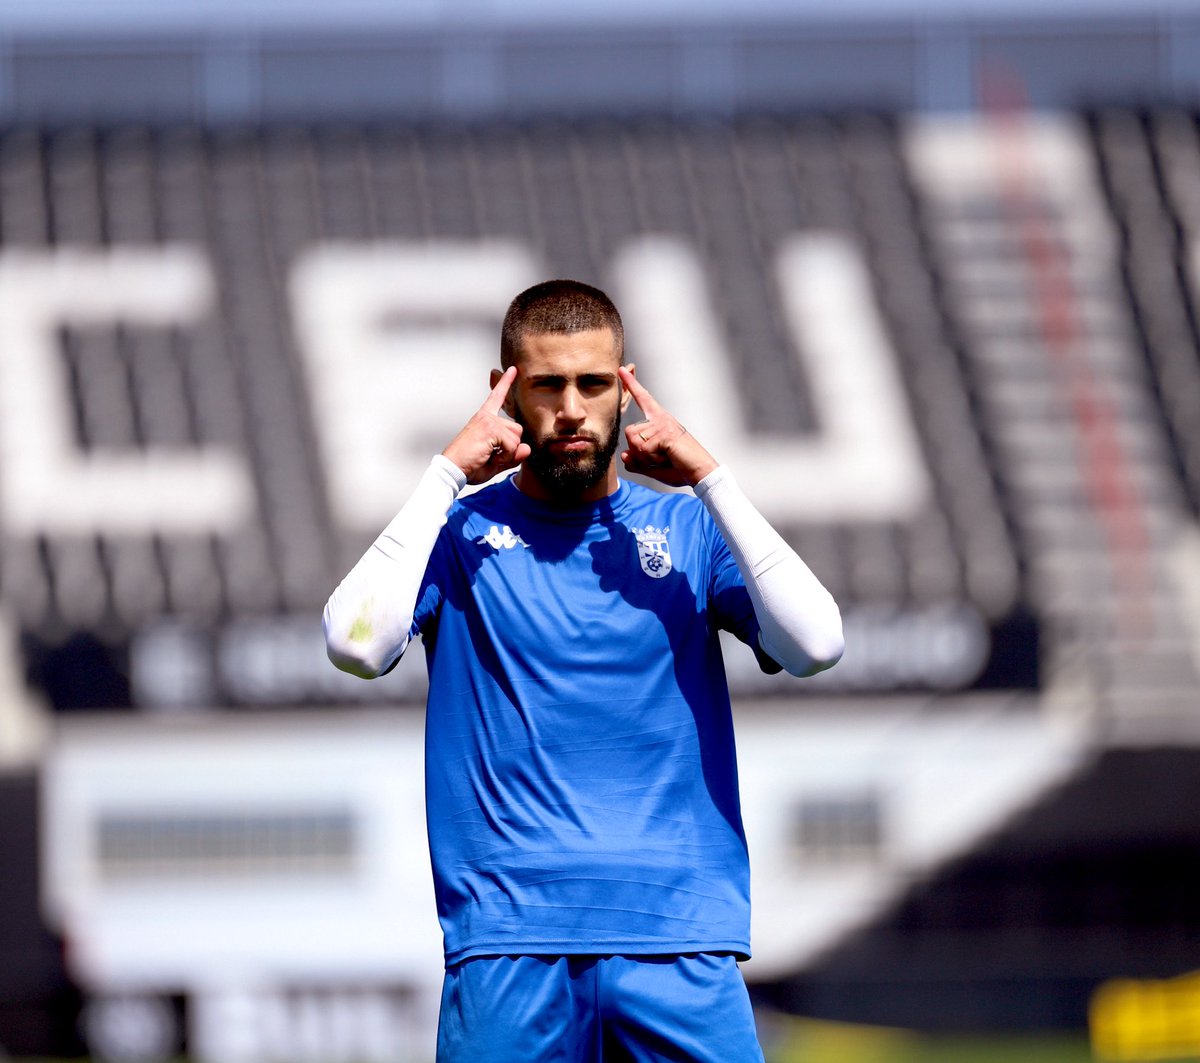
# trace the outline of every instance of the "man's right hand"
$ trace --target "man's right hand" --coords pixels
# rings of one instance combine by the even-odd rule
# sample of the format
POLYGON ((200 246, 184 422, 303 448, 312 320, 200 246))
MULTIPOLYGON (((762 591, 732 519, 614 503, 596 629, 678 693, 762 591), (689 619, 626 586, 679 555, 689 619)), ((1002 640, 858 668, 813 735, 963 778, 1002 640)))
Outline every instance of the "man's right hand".
POLYGON ((522 441, 522 428, 516 422, 501 415, 509 390, 518 373, 517 366, 510 366, 501 376, 483 404, 442 453, 462 470, 471 484, 481 484, 502 472, 521 464, 530 455, 531 447, 522 441))

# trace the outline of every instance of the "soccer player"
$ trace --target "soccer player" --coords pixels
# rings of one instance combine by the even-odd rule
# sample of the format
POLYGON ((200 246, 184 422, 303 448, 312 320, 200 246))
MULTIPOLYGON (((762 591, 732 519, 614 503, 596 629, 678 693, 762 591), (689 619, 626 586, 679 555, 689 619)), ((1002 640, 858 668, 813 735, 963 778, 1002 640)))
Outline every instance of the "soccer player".
POLYGON ((418 632, 424 639, 430 680, 426 729, 427 821, 446 967, 438 1035, 438 1060, 475 1063, 624 1060, 761 1061, 749 999, 736 962, 749 956, 749 872, 739 804, 731 710, 717 633, 724 628, 748 645, 765 671, 808 675, 833 665, 844 648, 838 607, 816 577, 746 498, 730 473, 643 387, 624 358, 620 314, 603 292, 575 281, 548 281, 516 296, 507 313, 488 399, 427 469, 411 497, 332 595, 323 614, 329 656, 339 667, 368 679, 388 672, 418 632), (632 398, 645 418, 625 430, 624 467, 693 492, 659 492, 620 478, 614 461, 623 413, 632 398), (460 492, 514 468, 517 473, 460 498, 460 492))

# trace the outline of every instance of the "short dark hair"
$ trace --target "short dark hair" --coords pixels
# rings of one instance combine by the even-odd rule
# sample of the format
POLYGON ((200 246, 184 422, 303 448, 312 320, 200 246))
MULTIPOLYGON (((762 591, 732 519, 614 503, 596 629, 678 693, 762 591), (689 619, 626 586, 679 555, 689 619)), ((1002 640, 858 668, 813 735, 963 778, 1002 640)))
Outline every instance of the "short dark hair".
POLYGON ((501 366, 506 369, 515 363, 520 355, 523 336, 527 333, 570 333, 606 328, 612 331, 620 361, 624 361, 624 335, 620 315, 612 301, 602 290, 578 281, 563 278, 542 282, 527 289, 515 297, 506 312, 501 331, 501 366))

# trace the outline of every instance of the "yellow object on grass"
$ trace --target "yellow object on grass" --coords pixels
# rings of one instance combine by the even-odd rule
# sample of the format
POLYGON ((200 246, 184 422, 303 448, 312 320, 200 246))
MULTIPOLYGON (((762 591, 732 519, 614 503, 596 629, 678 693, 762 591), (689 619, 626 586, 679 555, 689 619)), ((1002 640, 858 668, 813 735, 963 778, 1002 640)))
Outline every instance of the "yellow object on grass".
POLYGON ((1120 1061, 1151 1061, 1200 1057, 1200 971, 1164 980, 1114 980, 1103 983, 1092 996, 1089 1012, 1089 1024, 1093 1051, 1098 1059, 1120 1061))

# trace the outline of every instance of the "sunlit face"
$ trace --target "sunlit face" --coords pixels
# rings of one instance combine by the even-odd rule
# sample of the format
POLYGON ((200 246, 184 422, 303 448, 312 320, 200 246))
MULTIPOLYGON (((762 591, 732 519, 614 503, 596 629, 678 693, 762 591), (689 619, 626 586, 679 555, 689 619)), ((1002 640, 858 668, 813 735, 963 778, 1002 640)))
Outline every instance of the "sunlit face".
POLYGON ((620 420, 629 399, 616 373, 621 358, 612 332, 608 328, 571 333, 528 333, 523 337, 518 376, 509 395, 508 411, 524 429, 524 439, 532 451, 519 473, 518 486, 533 497, 559 501, 593 501, 607 496, 617 488, 617 473, 612 461, 618 443, 620 420))

